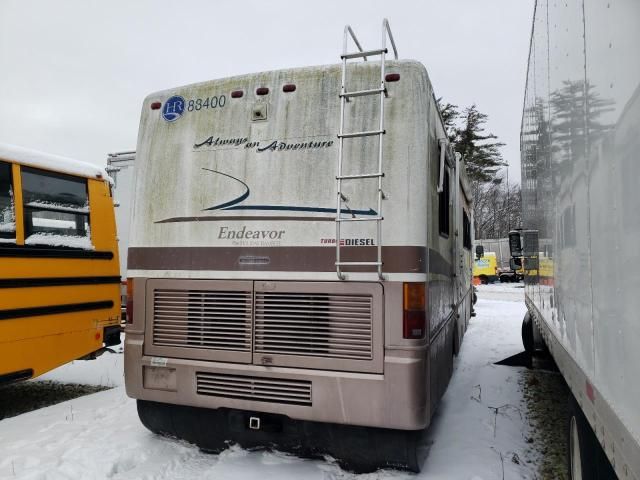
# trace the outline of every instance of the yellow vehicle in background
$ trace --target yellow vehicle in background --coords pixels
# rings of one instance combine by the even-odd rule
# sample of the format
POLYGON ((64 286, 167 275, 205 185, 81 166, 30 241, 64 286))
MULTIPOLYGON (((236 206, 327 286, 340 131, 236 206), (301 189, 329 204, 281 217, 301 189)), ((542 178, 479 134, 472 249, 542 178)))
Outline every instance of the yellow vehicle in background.
POLYGON ((104 170, 90 164, 12 146, 0 144, 0 384, 35 377, 75 359, 94 358, 107 347, 120 343, 119 265, 113 203, 109 179, 104 170))
POLYGON ((474 260, 473 269, 473 280, 474 284, 484 284, 496 282, 498 279, 498 272, 497 261, 495 252, 484 252, 482 249, 482 254, 478 251, 474 260))

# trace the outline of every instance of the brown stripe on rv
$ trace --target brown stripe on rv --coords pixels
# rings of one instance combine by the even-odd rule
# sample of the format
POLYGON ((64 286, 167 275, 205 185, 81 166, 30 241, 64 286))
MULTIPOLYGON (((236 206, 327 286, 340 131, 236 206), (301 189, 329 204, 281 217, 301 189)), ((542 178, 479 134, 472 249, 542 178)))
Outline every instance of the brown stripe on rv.
MULTIPOLYGON (((306 271, 323 272, 335 270, 335 249, 331 247, 131 247, 129 251, 128 263, 130 269, 153 270, 217 270, 228 271, 241 270, 264 271, 306 271)), ((426 248, 415 246, 383 246, 384 271, 399 273, 424 273, 426 269, 426 248)), ((341 252, 343 261, 369 261, 376 256, 375 247, 342 247, 341 252)), ((445 275, 451 275, 451 264, 445 260, 439 252, 429 248, 430 260, 430 272, 445 275)), ((343 271, 371 271, 373 267, 347 267, 343 271)))
MULTIPOLYGON (((316 247, 130 247, 128 255, 128 265, 130 269, 149 270, 210 270, 229 271, 240 270, 263 271, 297 271, 326 272, 335 270, 335 247, 316 247)), ((384 272, 405 273, 425 273, 427 248, 418 246, 382 246, 382 253, 384 272)), ((376 247, 341 247, 341 261, 371 261, 376 258, 376 247)), ((450 264, 436 252, 431 250, 431 260, 438 273, 451 274, 450 264)), ((375 271, 373 267, 352 267, 342 268, 346 271, 375 271)))

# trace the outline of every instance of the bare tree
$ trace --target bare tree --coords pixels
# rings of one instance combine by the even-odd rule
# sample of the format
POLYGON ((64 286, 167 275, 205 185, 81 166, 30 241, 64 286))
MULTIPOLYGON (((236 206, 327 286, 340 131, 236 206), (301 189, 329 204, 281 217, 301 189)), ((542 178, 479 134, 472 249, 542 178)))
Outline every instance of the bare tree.
POLYGON ((502 178, 498 177, 488 183, 475 183, 473 192, 474 202, 475 238, 479 239, 486 238, 505 238, 510 230, 521 225, 521 206, 520 185, 507 185, 502 178))

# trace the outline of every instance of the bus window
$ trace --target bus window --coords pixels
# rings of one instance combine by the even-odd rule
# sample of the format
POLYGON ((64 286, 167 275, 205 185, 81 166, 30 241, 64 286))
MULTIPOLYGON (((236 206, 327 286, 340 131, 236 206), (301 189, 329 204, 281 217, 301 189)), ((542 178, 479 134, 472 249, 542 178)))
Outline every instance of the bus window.
POLYGON ((15 225, 15 213, 12 187, 11 164, 0 161, 0 243, 15 243, 16 228, 15 225))
POLYGON ((24 208, 25 244, 30 245, 37 244, 55 246, 63 246, 92 249, 89 224, 89 206, 86 179, 57 173, 47 172, 33 168, 22 167, 22 183, 24 208))

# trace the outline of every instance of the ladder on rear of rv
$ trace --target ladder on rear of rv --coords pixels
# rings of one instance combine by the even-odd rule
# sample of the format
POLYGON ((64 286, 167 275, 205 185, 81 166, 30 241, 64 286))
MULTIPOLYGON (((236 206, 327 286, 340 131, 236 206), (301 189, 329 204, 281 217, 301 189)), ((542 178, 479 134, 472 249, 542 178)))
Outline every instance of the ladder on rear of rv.
MULTIPOLYGON (((337 185, 336 227, 336 269, 338 278, 342 280, 346 278, 341 268, 347 266, 376 266, 379 279, 383 280, 382 241, 382 202, 385 197, 382 188, 382 180, 384 176, 383 165, 383 138, 385 134, 384 113, 384 101, 387 94, 385 83, 385 57, 388 52, 386 45, 388 37, 393 49, 395 60, 399 58, 387 18, 382 21, 382 43, 380 49, 370 50, 363 50, 351 27, 347 25, 344 30, 343 52, 341 56, 342 64, 342 75, 340 97, 340 127, 338 136, 339 142, 337 173, 336 177, 337 185), (341 226, 343 222, 357 222, 376 221, 376 236, 375 243, 377 251, 377 259, 373 261, 341 261, 341 226), (355 181, 377 177, 378 192, 377 197, 377 211, 375 216, 365 217, 352 214, 348 217, 342 216, 343 204, 349 201, 342 191, 342 181, 355 181), (378 137, 378 154, 377 171, 347 175, 343 175, 343 148, 345 140, 362 137, 378 137), (352 98, 377 94, 379 98, 379 124, 377 129, 357 132, 344 132, 345 105, 352 98), (347 61, 351 59, 362 59, 367 62, 367 57, 380 56, 380 85, 374 88, 354 91, 349 91, 346 86, 347 70, 347 61), (359 51, 351 52, 347 51, 349 36, 359 51)), ((346 211, 351 212, 346 204, 346 211)))

